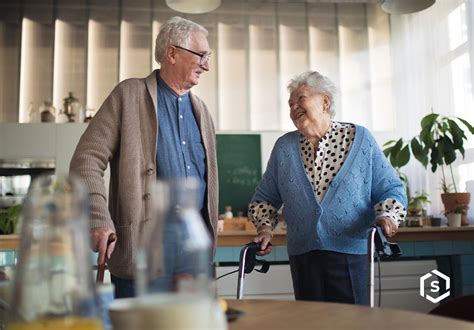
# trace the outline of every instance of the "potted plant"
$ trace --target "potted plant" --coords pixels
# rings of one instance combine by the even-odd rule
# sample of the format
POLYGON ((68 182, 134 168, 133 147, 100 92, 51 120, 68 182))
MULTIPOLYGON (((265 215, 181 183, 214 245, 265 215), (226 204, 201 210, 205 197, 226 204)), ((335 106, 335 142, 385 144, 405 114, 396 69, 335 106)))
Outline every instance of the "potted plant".
POLYGON ((422 118, 420 134, 412 139, 410 144, 411 150, 414 156, 425 168, 430 164, 431 171, 435 173, 438 168, 441 168, 442 174, 442 178, 441 187, 443 192, 441 196, 444 208, 447 212, 454 211, 457 206, 462 206, 462 224, 467 226, 467 211, 470 198, 470 194, 466 192, 459 192, 453 175, 452 165, 460 153, 464 159, 465 151, 464 144, 467 139, 466 133, 474 134, 474 127, 468 122, 462 118, 445 116, 436 113, 432 113, 422 118), (449 169, 449 177, 447 172, 449 169))
POLYGON ((447 218, 448 222, 448 226, 453 227, 459 227, 461 226, 461 222, 462 216, 467 210, 468 209, 467 205, 458 205, 453 209, 443 211, 443 213, 447 218))
POLYGON ((0 210, 0 235, 8 235, 14 233, 18 223, 22 208, 22 205, 15 205, 8 208, 0 210))
POLYGON ((429 199, 429 195, 425 192, 423 190, 421 194, 416 194, 409 199, 407 210, 407 214, 411 216, 426 216, 426 214, 423 214, 424 208, 425 205, 431 203, 429 199))

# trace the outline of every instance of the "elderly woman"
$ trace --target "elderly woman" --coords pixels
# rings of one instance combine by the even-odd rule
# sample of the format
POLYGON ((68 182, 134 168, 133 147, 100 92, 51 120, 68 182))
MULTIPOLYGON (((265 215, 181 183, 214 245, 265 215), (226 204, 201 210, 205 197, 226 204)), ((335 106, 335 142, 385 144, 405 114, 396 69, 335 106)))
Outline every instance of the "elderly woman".
POLYGON ((291 80, 288 86, 290 116, 297 130, 280 137, 274 147, 264 175, 256 190, 249 207, 249 217, 257 227, 257 237, 253 240, 261 245, 260 256, 271 252, 272 231, 277 225, 277 212, 284 204, 283 213, 287 226, 287 246, 294 289, 296 299, 361 304, 368 304, 367 281, 367 241, 369 228, 375 223, 381 226, 388 238, 396 233, 399 223, 404 220, 406 201, 404 186, 367 129, 359 125, 334 121, 335 109, 334 100, 335 86, 328 78, 317 72, 305 72, 291 80))

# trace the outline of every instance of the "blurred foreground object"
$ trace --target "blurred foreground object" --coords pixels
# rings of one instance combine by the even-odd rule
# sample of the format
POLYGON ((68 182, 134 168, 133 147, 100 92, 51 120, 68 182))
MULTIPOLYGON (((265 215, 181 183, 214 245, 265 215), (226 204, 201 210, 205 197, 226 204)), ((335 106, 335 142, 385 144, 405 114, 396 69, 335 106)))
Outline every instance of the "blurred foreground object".
POLYGON ((102 329, 92 275, 92 267, 89 252, 88 219, 88 202, 85 188, 77 181, 68 177, 41 176, 32 183, 24 203, 19 257, 13 285, 12 301, 8 324, 8 329, 14 330, 19 329, 102 329))

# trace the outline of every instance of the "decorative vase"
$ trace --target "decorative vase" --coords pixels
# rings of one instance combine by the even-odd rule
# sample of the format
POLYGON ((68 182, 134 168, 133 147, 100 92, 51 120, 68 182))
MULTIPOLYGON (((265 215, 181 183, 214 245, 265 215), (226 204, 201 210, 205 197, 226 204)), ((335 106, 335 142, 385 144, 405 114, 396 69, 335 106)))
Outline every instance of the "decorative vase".
POLYGON ((466 192, 462 193, 445 193, 441 194, 441 198, 444 206, 444 210, 448 212, 453 211, 458 206, 462 205, 466 206, 465 210, 462 212, 461 223, 463 226, 468 225, 467 213, 468 207, 470 200, 470 193, 466 192))
POLYGON ((461 225, 461 213, 449 213, 448 215, 447 213, 448 225, 450 227, 460 227, 461 225))

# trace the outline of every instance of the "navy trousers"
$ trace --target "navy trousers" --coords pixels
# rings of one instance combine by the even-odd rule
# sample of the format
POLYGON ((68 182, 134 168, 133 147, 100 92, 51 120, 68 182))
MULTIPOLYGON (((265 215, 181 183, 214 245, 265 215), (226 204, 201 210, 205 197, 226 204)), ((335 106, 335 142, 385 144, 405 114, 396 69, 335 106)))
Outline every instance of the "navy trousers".
POLYGON ((330 251, 315 250, 301 255, 293 256, 289 257, 294 290, 296 300, 306 300, 368 305, 368 260, 367 255, 359 255, 339 253, 330 251))
POLYGON ((114 285, 115 289, 115 298, 125 298, 134 297, 135 295, 135 291, 134 280, 128 279, 122 279, 115 276, 111 274, 111 281, 114 285))

